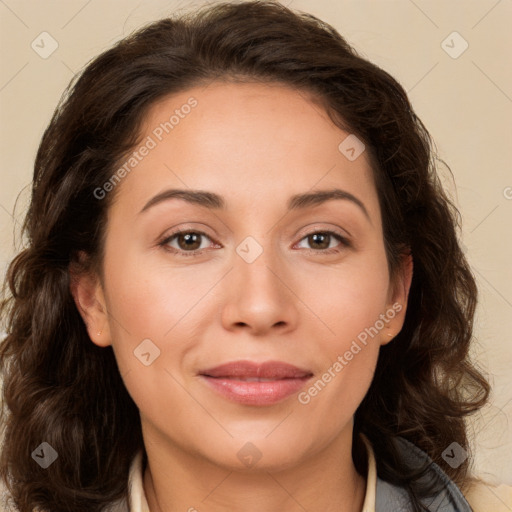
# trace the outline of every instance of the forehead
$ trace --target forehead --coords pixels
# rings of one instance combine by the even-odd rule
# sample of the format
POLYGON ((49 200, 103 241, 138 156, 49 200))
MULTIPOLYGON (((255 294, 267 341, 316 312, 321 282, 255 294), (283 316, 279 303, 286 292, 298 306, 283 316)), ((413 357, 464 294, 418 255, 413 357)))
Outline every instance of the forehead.
POLYGON ((150 148, 135 164, 122 183, 123 195, 128 196, 131 204, 142 204, 149 196, 169 187, 190 188, 214 191, 228 198, 228 202, 250 204, 264 197, 269 205, 274 201, 282 203, 291 195, 314 189, 342 187, 366 203, 376 203, 376 195, 371 168, 364 150, 356 159, 347 158, 345 141, 349 141, 356 151, 362 150, 353 135, 335 126, 319 103, 309 94, 279 83, 249 83, 213 82, 208 85, 195 87, 164 98, 153 105, 146 115, 141 132, 141 143, 135 149, 145 146, 150 148))

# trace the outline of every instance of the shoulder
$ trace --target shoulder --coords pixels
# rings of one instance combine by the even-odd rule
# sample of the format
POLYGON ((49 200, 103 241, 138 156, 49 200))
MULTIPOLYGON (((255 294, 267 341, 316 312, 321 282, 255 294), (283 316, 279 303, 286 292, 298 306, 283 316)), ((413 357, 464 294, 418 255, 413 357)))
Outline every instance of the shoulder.
MULTIPOLYGON (((440 490, 430 497, 421 499, 422 504, 429 510, 435 510, 441 512, 507 512, 512 510, 512 487, 504 485, 494 486, 473 477, 462 491, 437 464, 432 461, 427 454, 413 444, 403 438, 397 438, 401 455, 412 468, 428 465, 426 480, 434 478, 441 484, 440 490)), ((376 510, 410 511, 411 503, 406 489, 377 478, 376 493, 376 510)))

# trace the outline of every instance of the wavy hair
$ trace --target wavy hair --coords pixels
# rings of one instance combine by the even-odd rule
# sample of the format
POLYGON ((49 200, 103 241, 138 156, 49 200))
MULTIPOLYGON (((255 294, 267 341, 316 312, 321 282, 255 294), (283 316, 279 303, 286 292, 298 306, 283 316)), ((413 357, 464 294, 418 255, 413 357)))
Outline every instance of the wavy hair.
POLYGON ((468 358, 478 289, 457 239, 460 215, 443 190, 436 172, 439 163, 431 137, 414 111, 403 88, 391 75, 359 55, 334 28, 310 14, 294 12, 275 2, 218 3, 180 17, 161 19, 128 36, 90 62, 67 88, 42 138, 35 161, 31 201, 23 227, 27 245, 10 263, 4 284, 1 313, 7 335, 0 348, 0 368, 3 378, 2 432, 4 439, 0 462, 0 474, 19 512, 31 512, 35 508, 52 511, 101 512, 112 502, 127 495, 127 480, 131 459, 143 446, 138 408, 126 390, 111 347, 101 348, 92 343, 70 293, 71 266, 101 274, 107 211, 116 191, 99 201, 93 192, 110 178, 123 158, 140 141, 140 130, 147 111, 158 99, 215 80, 278 82, 314 95, 337 126, 362 139, 370 156, 382 214, 386 253, 392 276, 396 276, 403 253, 413 254, 414 270, 404 327, 392 342, 381 348, 373 383, 355 414, 353 458, 359 471, 365 471, 358 433, 365 434, 375 449, 379 478, 407 487, 419 511, 420 473, 412 471, 399 456, 396 440, 400 435, 424 450, 461 487, 467 482, 469 460, 455 469, 443 463, 440 453, 454 441, 468 449, 464 417, 480 408, 489 396, 489 384, 468 358), (58 452, 58 461, 43 471, 30 455, 44 440, 58 452), (89 256, 85 262, 77 256, 82 253, 89 256))

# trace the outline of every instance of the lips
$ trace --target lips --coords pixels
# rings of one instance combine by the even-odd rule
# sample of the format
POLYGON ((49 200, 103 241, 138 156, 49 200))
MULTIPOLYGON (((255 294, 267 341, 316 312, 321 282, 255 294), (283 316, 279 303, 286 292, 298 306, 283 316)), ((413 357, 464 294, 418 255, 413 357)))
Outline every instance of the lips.
POLYGON ((226 399, 243 405, 262 406, 268 406, 279 402, 301 390, 313 375, 311 372, 283 362, 271 361, 258 364, 248 361, 235 361, 202 371, 199 375, 209 388, 226 399))
POLYGON ((202 371, 200 374, 206 376, 216 378, 224 378, 248 381, 273 381, 285 379, 293 379, 311 376, 311 372, 283 362, 275 361, 270 361, 262 363, 256 363, 248 361, 235 361, 202 371))

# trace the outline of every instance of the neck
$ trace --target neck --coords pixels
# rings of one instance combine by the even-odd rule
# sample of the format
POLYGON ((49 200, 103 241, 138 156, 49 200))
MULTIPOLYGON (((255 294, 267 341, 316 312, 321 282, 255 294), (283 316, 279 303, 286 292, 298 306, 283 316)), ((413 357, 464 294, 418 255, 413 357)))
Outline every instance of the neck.
POLYGON ((360 512, 363 506, 365 491, 365 480, 355 469, 351 454, 351 431, 350 436, 344 435, 323 450, 292 466, 279 470, 259 464, 248 471, 237 471, 230 467, 223 467, 203 457, 185 452, 175 445, 167 445, 169 449, 163 450, 160 443, 145 443, 148 456, 148 464, 143 478, 146 496, 151 512, 225 512, 236 510, 247 512, 305 512, 360 512))

